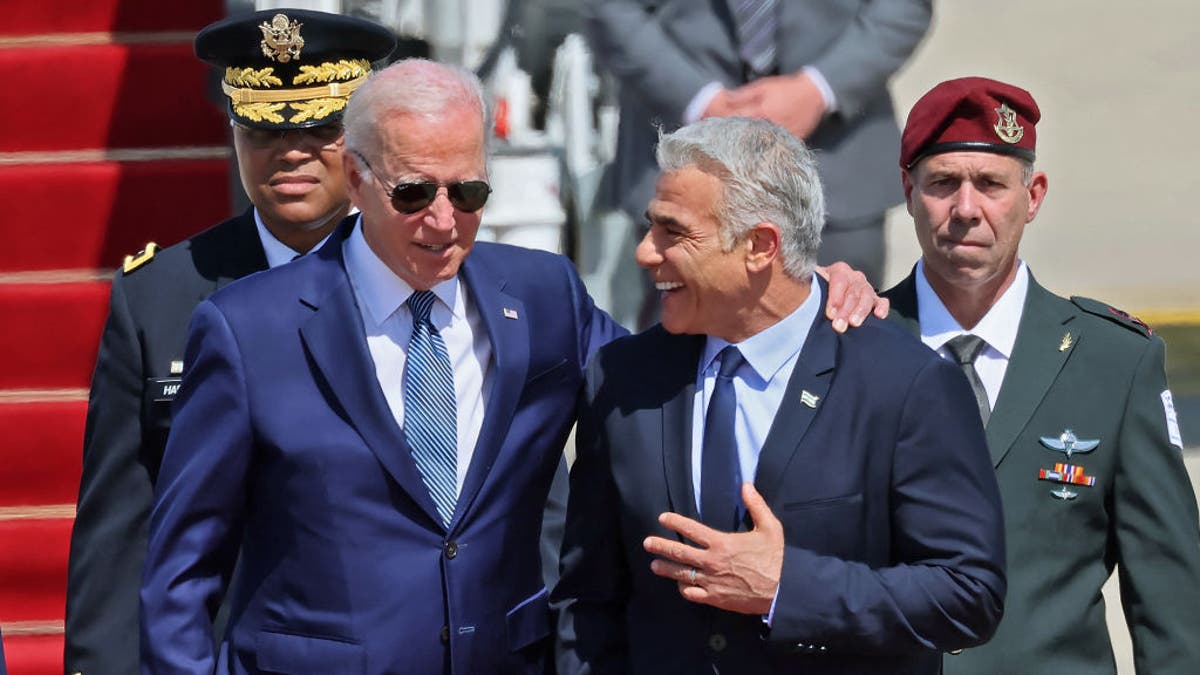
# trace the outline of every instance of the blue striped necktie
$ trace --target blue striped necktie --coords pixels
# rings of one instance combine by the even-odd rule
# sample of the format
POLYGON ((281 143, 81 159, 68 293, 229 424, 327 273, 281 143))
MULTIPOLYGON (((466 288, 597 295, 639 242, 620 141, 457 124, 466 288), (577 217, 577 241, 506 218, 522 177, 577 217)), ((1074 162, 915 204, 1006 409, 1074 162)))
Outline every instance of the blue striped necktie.
POLYGON ((404 434, 424 482, 432 497, 444 525, 449 526, 457 499, 457 423, 453 372, 444 341, 430 320, 430 312, 436 297, 431 291, 415 291, 406 302, 413 315, 413 330, 406 357, 403 391, 404 417, 404 434))

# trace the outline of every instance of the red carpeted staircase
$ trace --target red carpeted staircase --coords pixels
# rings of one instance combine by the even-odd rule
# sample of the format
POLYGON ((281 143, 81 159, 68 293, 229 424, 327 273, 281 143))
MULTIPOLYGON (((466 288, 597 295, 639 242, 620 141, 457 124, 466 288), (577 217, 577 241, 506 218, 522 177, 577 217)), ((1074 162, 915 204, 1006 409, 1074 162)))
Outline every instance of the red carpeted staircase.
POLYGON ((0 127, 0 315, 0 352, 5 358, 0 373, 0 629, 11 675, 61 674, 67 555, 79 480, 87 389, 107 308, 109 278, 125 254, 136 252, 148 241, 170 245, 229 215, 229 166, 225 119, 206 97, 206 67, 192 55, 191 39, 200 27, 223 16, 223 0, 168 2, 157 0, 40 0, 8 3, 0 27, 0 69, 6 79, 0 98, 5 122, 0 127))

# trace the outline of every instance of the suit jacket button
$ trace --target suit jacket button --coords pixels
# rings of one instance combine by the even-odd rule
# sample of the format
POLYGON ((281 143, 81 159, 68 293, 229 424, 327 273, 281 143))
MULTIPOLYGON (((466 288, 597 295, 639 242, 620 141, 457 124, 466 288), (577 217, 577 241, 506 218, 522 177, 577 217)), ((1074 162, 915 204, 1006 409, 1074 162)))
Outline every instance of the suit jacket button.
POLYGON ((444 551, 445 555, 448 559, 452 559, 456 557, 458 552, 458 547, 455 541, 452 540, 445 543, 444 547, 444 551))
POLYGON ((715 633, 710 636, 708 640, 708 645, 711 650, 715 652, 721 652, 727 647, 727 639, 723 634, 715 633))
POLYGON ((449 644, 450 638, 450 632, 449 627, 444 625, 440 631, 440 641, 444 644, 449 644))

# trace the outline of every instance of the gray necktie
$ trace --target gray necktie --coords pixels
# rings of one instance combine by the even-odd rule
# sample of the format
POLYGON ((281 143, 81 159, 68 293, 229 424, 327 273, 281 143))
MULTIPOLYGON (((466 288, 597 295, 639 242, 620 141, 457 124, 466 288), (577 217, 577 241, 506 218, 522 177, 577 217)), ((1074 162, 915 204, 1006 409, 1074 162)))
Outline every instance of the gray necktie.
POLYGON ((776 55, 777 0, 731 0, 730 4, 734 14, 739 42, 739 56, 752 76, 762 76, 774 71, 776 55))
POLYGON ((990 405, 988 395, 980 377, 974 365, 976 359, 986 345, 985 341, 976 335, 964 334, 947 341, 946 346, 964 372, 972 388, 983 424, 986 428, 990 415, 990 405))

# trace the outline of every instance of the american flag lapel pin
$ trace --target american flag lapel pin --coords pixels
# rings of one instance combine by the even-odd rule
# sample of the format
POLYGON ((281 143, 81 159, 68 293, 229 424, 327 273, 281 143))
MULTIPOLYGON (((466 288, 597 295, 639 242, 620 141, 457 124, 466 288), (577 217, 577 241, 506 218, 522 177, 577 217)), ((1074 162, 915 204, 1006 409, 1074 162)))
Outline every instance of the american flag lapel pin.
POLYGON ((514 320, 519 319, 519 315, 516 309, 504 307, 502 311, 505 318, 514 320))

